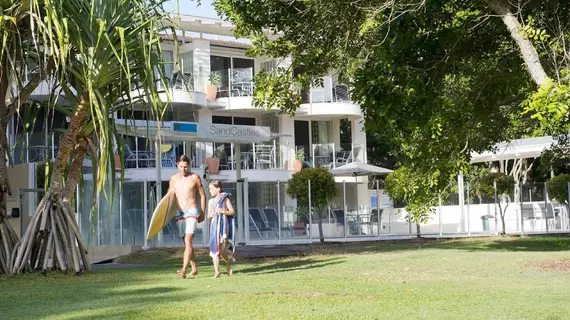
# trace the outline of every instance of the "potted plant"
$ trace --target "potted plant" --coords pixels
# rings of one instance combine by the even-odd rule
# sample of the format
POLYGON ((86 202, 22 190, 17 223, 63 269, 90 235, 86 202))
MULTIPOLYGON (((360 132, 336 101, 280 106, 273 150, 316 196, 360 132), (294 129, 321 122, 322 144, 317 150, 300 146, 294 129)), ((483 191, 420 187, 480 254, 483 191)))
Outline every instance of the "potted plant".
POLYGON ((299 151, 295 152, 295 159, 293 162, 293 172, 295 173, 299 172, 302 168, 303 163, 305 156, 304 152, 302 151, 299 151))
POLYGON ((219 74, 215 72, 211 72, 209 76, 209 83, 210 83, 206 88, 206 92, 207 100, 213 101, 216 100, 217 89, 220 81, 220 76, 219 74))
POLYGON ((217 174, 219 171, 219 166, 220 160, 219 160, 223 155, 223 149, 221 148, 216 148, 214 151, 213 157, 210 157, 206 158, 206 164, 208 169, 208 173, 211 174, 217 174))

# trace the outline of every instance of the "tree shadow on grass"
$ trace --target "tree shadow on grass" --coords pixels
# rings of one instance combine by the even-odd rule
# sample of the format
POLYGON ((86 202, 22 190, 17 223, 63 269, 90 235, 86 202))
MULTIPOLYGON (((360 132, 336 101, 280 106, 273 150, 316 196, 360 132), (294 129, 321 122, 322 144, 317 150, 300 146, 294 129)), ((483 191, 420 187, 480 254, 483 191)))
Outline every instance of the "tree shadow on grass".
POLYGON ((139 296, 154 295, 172 293, 177 291, 181 291, 182 289, 181 288, 173 287, 153 287, 155 288, 134 289, 122 290, 114 294, 127 295, 141 295, 139 296))
POLYGON ((442 239, 425 238, 398 240, 386 240, 363 242, 334 243, 303 245, 296 245, 295 249, 301 252, 306 256, 319 255, 360 254, 368 254, 411 251, 426 249, 435 249, 454 250, 474 252, 491 252, 495 251, 524 252, 547 252, 570 251, 570 237, 558 235, 542 235, 540 236, 510 237, 509 236, 499 237, 489 237, 442 239))
POLYGON ((570 251, 570 237, 539 236, 541 237, 524 237, 520 238, 496 237, 483 241, 469 241, 449 240, 439 244, 428 246, 438 249, 446 249, 476 252, 490 252, 497 251, 520 252, 547 252, 570 251))
POLYGON ((3 319, 37 319, 49 316, 53 317, 71 319, 84 319, 121 318, 124 313, 139 313, 149 305, 157 306, 179 302, 186 302, 195 298, 183 287, 177 286, 168 287, 163 285, 153 287, 145 278, 153 272, 132 271, 122 269, 118 275, 107 271, 102 274, 88 274, 78 277, 67 275, 55 275, 46 277, 38 275, 27 275, 20 277, 6 278, 3 287, 11 288, 9 293, 3 293, 6 300, 0 301, 0 307, 3 311, 3 319))
POLYGON ((237 270, 240 274, 270 274, 284 272, 289 272, 301 270, 306 270, 325 267, 326 266, 335 265, 343 263, 347 260, 339 258, 318 259, 310 258, 301 258, 303 259, 280 261, 269 263, 264 263, 261 265, 254 267, 237 270))

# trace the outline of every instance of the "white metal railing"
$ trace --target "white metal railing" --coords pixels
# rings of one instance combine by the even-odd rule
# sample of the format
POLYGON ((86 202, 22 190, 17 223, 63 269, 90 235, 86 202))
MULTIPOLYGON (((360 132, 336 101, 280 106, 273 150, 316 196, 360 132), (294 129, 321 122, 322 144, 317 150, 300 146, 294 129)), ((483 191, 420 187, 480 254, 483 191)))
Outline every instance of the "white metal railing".
POLYGON ((285 158, 282 154, 282 149, 277 141, 275 140, 267 143, 261 143, 241 144, 241 159, 236 159, 235 144, 233 143, 213 143, 213 157, 220 159, 220 170, 236 170, 239 164, 243 170, 256 170, 279 169, 283 169, 284 165, 282 160, 285 158))
POLYGON ((350 91, 348 85, 341 82, 335 77, 331 76, 322 77, 322 86, 316 87, 311 88, 308 93, 304 95, 303 99, 303 103, 329 103, 350 102, 351 100, 350 91))
POLYGON ((349 163, 356 162, 365 163, 365 155, 364 146, 360 144, 341 144, 328 143, 324 144, 313 144, 312 146, 310 158, 312 159, 312 166, 317 167, 322 167, 335 168, 349 163))

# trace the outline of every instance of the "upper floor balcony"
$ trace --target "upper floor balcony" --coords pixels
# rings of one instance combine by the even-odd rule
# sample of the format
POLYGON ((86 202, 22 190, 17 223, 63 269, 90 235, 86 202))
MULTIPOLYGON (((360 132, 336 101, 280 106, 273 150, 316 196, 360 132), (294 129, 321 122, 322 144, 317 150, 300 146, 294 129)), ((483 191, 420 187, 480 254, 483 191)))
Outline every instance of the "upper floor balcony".
POLYGON ((170 101, 170 105, 174 108, 182 108, 187 107, 190 105, 195 107, 193 108, 201 108, 207 106, 206 85, 206 79, 204 74, 188 72, 176 72, 167 75, 165 83, 161 82, 157 85, 158 89, 162 92, 160 97, 163 102, 170 101), (166 92, 164 91, 168 91, 168 97, 166 92))
POLYGON ((301 92, 302 99, 302 103, 298 111, 301 117, 309 117, 313 119, 326 119, 342 117, 352 120, 359 119, 362 117, 360 105, 352 102, 350 94, 350 89, 348 85, 340 81, 334 76, 324 76, 322 79, 322 86, 314 87, 307 91, 301 92))
POLYGON ((353 143, 323 143, 319 144, 312 144, 307 151, 306 146, 300 145, 295 146, 295 158, 304 162, 305 166, 312 167, 325 167, 330 169, 355 162, 362 163, 366 163, 366 154, 365 145, 353 143))

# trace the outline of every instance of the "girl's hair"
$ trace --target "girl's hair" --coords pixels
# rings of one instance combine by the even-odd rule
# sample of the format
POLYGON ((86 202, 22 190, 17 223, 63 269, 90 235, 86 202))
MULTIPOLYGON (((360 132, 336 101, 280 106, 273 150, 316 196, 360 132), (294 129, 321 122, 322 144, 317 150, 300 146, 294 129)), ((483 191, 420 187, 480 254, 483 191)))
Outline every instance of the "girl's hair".
POLYGON ((210 186, 212 186, 219 189, 221 193, 222 191, 223 193, 223 186, 221 181, 219 180, 214 180, 210 182, 210 186))

